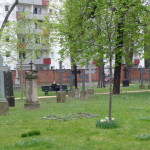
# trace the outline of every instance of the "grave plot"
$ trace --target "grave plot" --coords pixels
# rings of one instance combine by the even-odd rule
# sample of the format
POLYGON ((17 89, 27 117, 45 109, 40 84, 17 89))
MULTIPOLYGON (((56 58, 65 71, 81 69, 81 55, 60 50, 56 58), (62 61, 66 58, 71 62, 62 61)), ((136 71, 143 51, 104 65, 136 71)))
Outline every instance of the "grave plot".
POLYGON ((45 117, 41 117, 44 119, 61 120, 68 120, 75 119, 86 118, 99 117, 99 115, 97 114, 81 113, 71 113, 73 114, 63 115, 56 115, 52 114, 45 117))

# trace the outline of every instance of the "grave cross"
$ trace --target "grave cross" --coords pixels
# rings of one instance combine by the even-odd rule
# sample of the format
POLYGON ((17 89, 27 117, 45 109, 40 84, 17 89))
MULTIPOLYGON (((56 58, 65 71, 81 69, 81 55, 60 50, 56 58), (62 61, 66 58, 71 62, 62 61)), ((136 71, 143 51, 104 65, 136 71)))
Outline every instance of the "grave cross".
POLYGON ((80 74, 81 73, 80 70, 77 70, 77 66, 75 64, 73 67, 72 74, 74 74, 75 82, 75 88, 77 89, 78 88, 77 85, 77 74, 80 74))
POLYGON ((127 74, 128 70, 126 66, 125 66, 123 70, 124 72, 124 79, 127 79, 127 74))
POLYGON ((5 68, 3 68, 3 58, 4 57, 0 56, 0 101, 6 101, 4 87, 4 76, 3 72, 5 68))
POLYGON ((70 83, 70 91, 74 90, 72 89, 74 76, 73 76, 71 72, 70 73, 69 79, 70 83))
POLYGON ((89 78, 87 77, 89 76, 86 76, 84 71, 82 71, 82 73, 80 77, 82 80, 82 92, 86 91, 85 90, 85 79, 89 78))
POLYGON ((140 73, 140 77, 141 85, 143 85, 143 72, 144 72, 146 71, 142 70, 142 66, 139 71, 140 73))
POLYGON ((32 61, 32 59, 29 64, 30 64, 31 70, 30 70, 31 72, 33 68, 33 64, 34 64, 32 61))
POLYGON ((86 70, 85 73, 90 75, 88 75, 89 77, 89 86, 91 89, 92 85, 92 74, 95 73, 95 70, 92 70, 92 62, 91 59, 88 66, 89 70, 86 70))
POLYGON ((150 68, 147 69, 149 70, 145 71, 149 73, 149 86, 150 84, 150 68))
POLYGON ((62 61, 59 61, 59 68, 57 72, 59 72, 59 76, 60 74, 59 78, 60 90, 61 92, 62 90, 62 73, 66 70, 62 69, 62 61))

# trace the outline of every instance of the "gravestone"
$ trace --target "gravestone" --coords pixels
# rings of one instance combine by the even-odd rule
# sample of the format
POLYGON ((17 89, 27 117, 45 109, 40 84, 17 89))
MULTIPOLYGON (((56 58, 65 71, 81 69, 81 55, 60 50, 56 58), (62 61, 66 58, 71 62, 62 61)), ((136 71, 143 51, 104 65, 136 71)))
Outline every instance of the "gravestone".
POLYGON ((142 68, 142 66, 139 71, 140 73, 140 84, 139 88, 141 89, 145 89, 145 85, 143 85, 143 72, 145 72, 142 68))
POLYGON ((148 89, 150 89, 150 69, 149 67, 147 71, 149 74, 149 82, 148 89))
POLYGON ((62 61, 59 61, 59 71, 58 69, 59 75, 59 81, 60 89, 61 90, 57 91, 57 102, 59 103, 63 102, 62 103, 66 102, 66 91, 63 91, 62 88, 62 73, 66 70, 62 69, 62 61))
POLYGON ((126 66, 125 66, 123 70, 124 72, 124 80, 122 81, 123 85, 123 87, 128 87, 129 85, 129 80, 127 76, 128 75, 128 71, 129 71, 126 66))
POLYGON ((89 97, 94 96, 94 89, 92 89, 92 74, 95 73, 95 70, 92 70, 92 59, 91 61, 90 59, 89 64, 88 66, 89 70, 86 70, 85 73, 88 74, 89 82, 89 86, 88 84, 89 88, 87 90, 87 96, 89 97))
POLYGON ((15 82, 14 87, 16 88, 20 88, 20 79, 18 73, 18 68, 17 67, 15 68, 16 70, 15 82))
POLYGON ((5 93, 4 88, 5 90, 4 85, 4 81, 3 66, 3 59, 1 55, 0 58, 0 115, 5 114, 7 114, 9 110, 8 102, 5 97, 5 93))
POLYGON ((5 92, 5 96, 7 100, 10 107, 14 107, 15 105, 15 101, 13 89, 12 73, 10 70, 8 71, 4 71, 4 78, 5 92))
POLYGON ((81 100, 85 100, 87 98, 86 95, 87 94, 85 90, 85 79, 89 78, 86 76, 85 77, 85 72, 83 70, 82 73, 80 77, 82 80, 82 91, 80 93, 80 98, 81 100))
POLYGON ((73 69, 71 72, 72 72, 73 75, 74 73, 74 83, 75 87, 74 91, 75 93, 75 97, 79 97, 80 93, 78 88, 77 79, 77 74, 80 74, 81 73, 79 69, 78 71, 77 68, 76 64, 74 64, 73 69))
POLYGON ((68 96, 70 100, 74 100, 75 98, 75 92, 73 90, 73 83, 74 77, 70 71, 69 81, 70 85, 70 88, 68 92, 68 96))
POLYGON ((25 76, 26 82, 25 80, 26 88, 26 104, 25 102, 24 107, 28 109, 32 109, 39 108, 40 106, 39 102, 38 101, 38 92, 37 87, 38 89, 37 84, 38 72, 36 71, 27 71, 25 72, 25 76))

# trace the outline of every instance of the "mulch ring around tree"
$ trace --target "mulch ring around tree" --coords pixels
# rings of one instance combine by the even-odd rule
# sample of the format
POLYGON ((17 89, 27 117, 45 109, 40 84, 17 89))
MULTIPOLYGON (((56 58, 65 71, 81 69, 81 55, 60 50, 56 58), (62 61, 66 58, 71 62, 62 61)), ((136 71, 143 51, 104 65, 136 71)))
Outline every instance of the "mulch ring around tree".
POLYGON ((44 119, 59 120, 69 120, 73 119, 88 118, 99 117, 99 115, 97 114, 81 113, 71 113, 73 114, 63 115, 52 115, 54 114, 50 115, 49 115, 45 117, 41 117, 44 119))

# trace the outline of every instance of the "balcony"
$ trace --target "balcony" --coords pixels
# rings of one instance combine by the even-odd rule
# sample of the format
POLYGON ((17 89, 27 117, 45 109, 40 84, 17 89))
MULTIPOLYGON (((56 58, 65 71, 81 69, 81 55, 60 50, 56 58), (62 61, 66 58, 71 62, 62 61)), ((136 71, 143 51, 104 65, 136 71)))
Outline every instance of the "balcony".
POLYGON ((48 6, 48 1, 46 0, 19 0, 19 4, 24 4, 35 5, 48 6))

